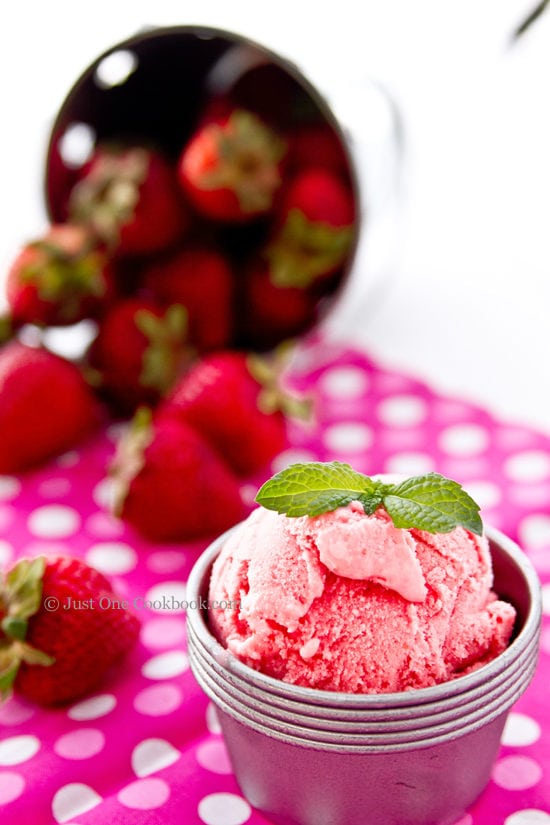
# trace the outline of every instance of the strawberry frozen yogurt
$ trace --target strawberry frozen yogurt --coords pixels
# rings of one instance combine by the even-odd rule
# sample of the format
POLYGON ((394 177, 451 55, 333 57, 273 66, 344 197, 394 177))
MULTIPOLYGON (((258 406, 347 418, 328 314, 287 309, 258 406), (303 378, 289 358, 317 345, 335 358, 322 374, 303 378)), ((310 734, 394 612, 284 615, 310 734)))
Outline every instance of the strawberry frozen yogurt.
POLYGON ((300 686, 357 693, 381 693, 426 687, 455 678, 493 659, 508 646, 516 614, 513 606, 498 599, 491 589, 493 578, 488 541, 459 526, 445 534, 396 527, 383 508, 368 516, 357 500, 348 505, 315 517, 303 516, 293 518, 259 507, 229 537, 213 567, 209 595, 211 600, 239 602, 239 609, 210 609, 209 620, 213 633, 239 660, 263 673, 300 686))

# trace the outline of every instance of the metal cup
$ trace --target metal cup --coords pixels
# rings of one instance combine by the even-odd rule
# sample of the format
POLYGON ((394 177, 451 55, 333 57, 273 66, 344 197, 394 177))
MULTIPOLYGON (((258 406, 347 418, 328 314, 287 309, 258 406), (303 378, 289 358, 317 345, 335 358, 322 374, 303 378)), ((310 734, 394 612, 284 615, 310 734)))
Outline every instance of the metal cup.
MULTIPOLYGON (((528 559, 510 539, 494 529, 487 528, 494 570, 494 587, 499 597, 512 603, 518 613, 514 636, 508 648, 493 661, 464 676, 433 687, 390 694, 366 695, 331 692, 299 687, 268 677, 246 666, 221 646, 209 631, 207 610, 189 610, 187 620, 190 663, 198 682, 217 707, 223 733, 237 780, 247 800, 278 825, 402 825, 443 825, 456 821, 480 794, 487 783, 510 708, 528 686, 536 669, 541 618, 541 598, 539 580, 528 559)), ((211 567, 226 539, 226 534, 217 539, 196 562, 188 581, 188 601, 207 599, 211 567)))

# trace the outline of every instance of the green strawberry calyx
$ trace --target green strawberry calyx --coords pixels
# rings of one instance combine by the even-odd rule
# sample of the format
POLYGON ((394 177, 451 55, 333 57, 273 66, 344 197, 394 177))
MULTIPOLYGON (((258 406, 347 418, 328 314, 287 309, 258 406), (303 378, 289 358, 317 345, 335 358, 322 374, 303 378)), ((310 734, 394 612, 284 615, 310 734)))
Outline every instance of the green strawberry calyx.
POLYGON ((301 210, 293 208, 289 212, 284 224, 267 248, 265 253, 270 265, 270 274, 272 282, 275 286, 305 288, 314 283, 317 278, 330 274, 342 264, 350 251, 354 238, 354 225, 332 226, 327 223, 310 221, 301 210))
POLYGON ((347 505, 354 501, 361 502, 366 515, 371 515, 379 508, 384 508, 397 528, 416 529, 432 533, 447 533, 459 526, 480 536, 484 529, 479 513, 480 508, 457 482, 433 472, 407 479, 397 483, 389 483, 356 472, 350 465, 334 461, 325 463, 315 462, 291 465, 266 482, 260 489, 255 500, 266 508, 292 517, 309 516, 314 517, 347 505))
POLYGON ((35 284, 39 298, 47 303, 60 303, 60 314, 64 319, 69 321, 77 317, 81 309, 82 301, 87 298, 102 298, 108 289, 105 276, 106 256, 88 239, 83 239, 76 250, 70 250, 53 240, 43 239, 32 242, 28 247, 37 253, 35 260, 25 265, 21 271, 21 282, 35 284))
POLYGON ((116 452, 109 468, 109 475, 111 479, 111 508, 114 515, 120 517, 122 513, 125 500, 132 482, 145 465, 145 450, 152 440, 154 433, 152 421, 152 411, 147 407, 139 407, 131 421, 118 442, 116 452))
POLYGON ((206 126, 205 130, 217 151, 217 162, 215 167, 201 176, 199 184, 204 191, 228 189, 234 192, 244 214, 251 214, 268 211, 272 206, 274 195, 282 183, 279 164, 286 152, 286 146, 283 140, 257 117, 248 111, 236 109, 224 124, 213 123, 206 126))
POLYGON ((6 315, 0 315, 0 346, 9 341, 13 337, 14 331, 13 325, 12 321, 10 317, 6 315))
POLYGON ((148 175, 150 160, 149 151, 140 147, 133 147, 121 151, 115 147, 107 150, 97 159, 89 174, 76 184, 71 194, 69 209, 71 219, 89 225, 94 232, 113 249, 119 243, 121 228, 133 220, 139 203, 141 187, 148 175))
POLYGON ((188 321, 188 312, 182 304, 173 304, 166 309, 164 315, 160 317, 147 309, 139 309, 135 316, 135 325, 147 339, 148 343, 142 358, 141 385, 156 390, 163 396, 172 386, 184 367, 194 359, 194 351, 187 343, 188 321))
POLYGON ((54 663, 54 658, 25 642, 28 629, 28 620, 40 610, 42 605, 42 585, 46 562, 45 556, 32 559, 22 559, 9 571, 0 577, 0 665, 0 700, 8 698, 11 693, 21 662, 33 665, 49 666, 54 663))
POLYGON ((249 373, 260 386, 257 402, 258 409, 266 415, 273 414, 279 411, 287 418, 308 422, 312 421, 313 411, 313 402, 311 397, 305 396, 299 396, 289 391, 284 385, 284 374, 288 366, 288 362, 291 355, 291 345, 283 344, 269 355, 259 355, 251 352, 247 357, 246 362, 249 373))

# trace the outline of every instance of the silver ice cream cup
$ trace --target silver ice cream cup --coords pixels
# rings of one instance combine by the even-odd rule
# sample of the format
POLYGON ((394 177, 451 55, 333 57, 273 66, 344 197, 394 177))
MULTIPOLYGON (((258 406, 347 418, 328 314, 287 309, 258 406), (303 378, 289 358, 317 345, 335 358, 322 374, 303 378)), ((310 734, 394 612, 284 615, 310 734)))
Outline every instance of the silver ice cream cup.
MULTIPOLYGON (((513 638, 507 649, 491 662, 466 675, 437 686, 398 693, 366 695, 331 692, 299 687, 268 677, 244 665, 218 643, 209 630, 207 610, 188 610, 188 641, 191 666, 198 683, 215 704, 235 775, 247 800, 278 825, 439 825, 455 822, 476 799, 487 784, 509 710, 529 685, 537 665, 541 610, 540 587, 536 573, 519 547, 497 530, 487 528, 494 570, 494 588, 500 598, 512 603, 518 612, 513 638)), ((221 535, 195 564, 188 583, 188 601, 207 599, 211 567, 227 538, 221 535)))

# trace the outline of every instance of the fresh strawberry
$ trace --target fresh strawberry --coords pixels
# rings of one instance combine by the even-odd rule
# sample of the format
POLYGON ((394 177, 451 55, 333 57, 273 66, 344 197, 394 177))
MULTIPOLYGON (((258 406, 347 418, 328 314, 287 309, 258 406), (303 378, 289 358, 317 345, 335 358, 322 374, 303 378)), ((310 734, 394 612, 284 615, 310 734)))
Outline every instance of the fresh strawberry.
POLYGON ((297 286, 280 286, 275 283, 268 262, 258 260, 249 266, 241 286, 241 295, 243 310, 238 316, 241 336, 248 347, 255 350, 267 350, 272 349, 285 340, 296 336, 304 332, 316 323, 318 311, 318 299, 305 288, 297 286))
POLYGON ((178 168, 179 178, 190 202, 202 216, 216 220, 228 222, 243 222, 268 213, 272 210, 275 196, 281 185, 281 163, 285 153, 285 145, 279 136, 255 115, 247 110, 235 109, 228 116, 200 126, 181 153, 178 168))
POLYGON ((114 592, 105 577, 79 559, 63 556, 22 559, 0 579, 0 695, 6 696, 13 690, 26 698, 43 705, 56 705, 76 700, 93 690, 100 684, 110 667, 130 650, 138 638, 139 622, 114 592))
POLYGON ((159 409, 159 418, 171 418, 186 422, 200 432, 239 475, 251 474, 261 469, 287 445, 285 414, 304 415, 309 409, 307 403, 284 393, 281 387, 281 368, 267 359, 234 351, 221 351, 204 357, 193 365, 181 379, 159 409))
POLYGON ((106 255, 85 227, 68 224, 52 225, 43 237, 25 245, 12 264, 7 277, 7 297, 13 321, 17 324, 32 323, 44 325, 65 325, 74 323, 88 317, 95 317, 113 295, 113 274, 106 255))
POLYGON ((301 172, 310 167, 316 167, 325 169, 342 176, 349 176, 349 163, 346 157, 341 138, 337 135, 336 131, 325 121, 300 127, 292 131, 288 138, 289 147, 288 152, 288 171, 294 173, 301 172))
POLYGON ((153 253, 174 245, 189 229, 189 216, 182 200, 175 172, 159 153, 141 147, 119 148, 103 146, 98 149, 71 193, 69 204, 69 215, 72 220, 86 224, 118 255, 153 253))
POLYGON ((274 283, 281 286, 307 286, 320 278, 330 275, 344 263, 351 250, 355 235, 354 223, 355 217, 354 201, 351 190, 335 175, 324 169, 310 168, 295 177, 289 185, 284 196, 278 222, 278 227, 266 252, 274 283))
POLYGON ((187 343, 187 318, 185 309, 177 304, 165 308, 150 300, 135 297, 122 300, 113 306, 101 323, 97 336, 90 347, 89 360, 91 367, 99 373, 99 387, 125 412, 132 411, 138 403, 155 403, 172 385, 190 357, 190 350, 187 343))
POLYGON ((165 259, 154 262, 147 271, 143 282, 157 300, 164 305, 179 304, 185 307, 188 317, 188 340, 200 351, 210 350, 227 346, 232 332, 232 306, 233 278, 230 266, 225 257, 219 252, 211 248, 198 246, 185 249, 165 259))
POLYGON ((0 473, 18 472, 72 447, 100 421, 97 403, 76 365, 42 348, 33 348, 14 340, 0 349, 0 473))
POLYGON ((188 539, 219 533, 239 521, 245 512, 237 481, 223 461, 198 433, 186 424, 172 419, 159 420, 152 423, 149 411, 142 407, 134 417, 130 430, 122 437, 111 470, 115 479, 115 513, 132 525, 143 535, 154 541, 171 541, 188 539))

